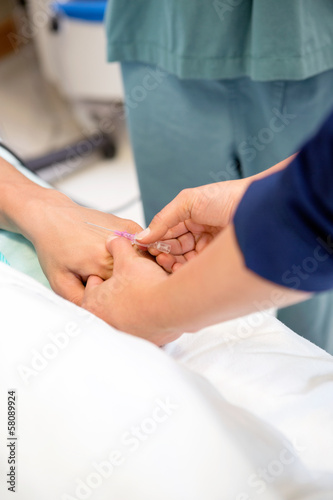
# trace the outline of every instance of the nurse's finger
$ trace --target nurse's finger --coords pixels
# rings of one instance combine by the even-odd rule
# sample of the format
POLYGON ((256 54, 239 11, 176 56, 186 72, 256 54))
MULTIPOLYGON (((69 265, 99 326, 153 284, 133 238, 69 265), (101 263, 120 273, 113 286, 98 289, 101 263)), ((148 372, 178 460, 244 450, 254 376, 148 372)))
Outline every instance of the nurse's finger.
POLYGON ((146 230, 136 235, 136 239, 144 243, 151 243, 165 237, 165 236, 169 230, 191 218, 191 213, 192 207, 195 197, 191 193, 195 190, 187 189, 182 191, 179 195, 167 205, 155 216, 146 230))
POLYGON ((209 244, 213 241, 214 237, 215 236, 209 233, 204 233, 197 239, 195 249, 197 253, 199 253, 206 248, 208 244, 209 244))
POLYGON ((194 223, 192 220, 187 220, 185 221, 180 223, 176 226, 168 230, 166 234, 163 237, 163 241, 167 240, 168 239, 173 239, 178 238, 183 235, 189 232, 195 234, 199 234, 208 230, 209 226, 194 223))
POLYGON ((133 247, 131 242, 127 239, 123 237, 116 237, 112 236, 107 239, 106 243, 106 247, 109 252, 112 256, 114 260, 114 266, 113 264, 114 273, 118 269, 124 265, 129 262, 130 259, 137 256, 137 253, 133 247))
POLYGON ((164 235, 163 240, 168 239, 172 239, 177 238, 182 235, 188 232, 188 228, 185 221, 180 223, 168 230, 166 234, 164 235))

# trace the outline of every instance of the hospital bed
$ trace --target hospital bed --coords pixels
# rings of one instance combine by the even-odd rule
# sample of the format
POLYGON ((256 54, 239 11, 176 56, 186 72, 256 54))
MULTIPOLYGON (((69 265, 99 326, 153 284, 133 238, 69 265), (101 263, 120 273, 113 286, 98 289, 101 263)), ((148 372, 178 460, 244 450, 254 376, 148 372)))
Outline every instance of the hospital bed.
POLYGON ((187 334, 161 349, 145 341, 118 331, 92 315, 56 295, 48 288, 31 245, 21 237, 0 231, 0 249, 12 266, 0 263, 0 301, 1 305, 0 368, 1 392, 0 421, 6 423, 8 391, 16 390, 17 441, 8 441, 6 424, 0 426, 0 494, 2 499, 13 498, 6 481, 9 448, 3 443, 11 442, 17 462, 15 499, 20 500, 68 500, 90 498, 97 500, 258 500, 332 500, 333 493, 333 360, 331 356, 286 328, 270 313, 258 313, 211 327, 194 334, 187 334))

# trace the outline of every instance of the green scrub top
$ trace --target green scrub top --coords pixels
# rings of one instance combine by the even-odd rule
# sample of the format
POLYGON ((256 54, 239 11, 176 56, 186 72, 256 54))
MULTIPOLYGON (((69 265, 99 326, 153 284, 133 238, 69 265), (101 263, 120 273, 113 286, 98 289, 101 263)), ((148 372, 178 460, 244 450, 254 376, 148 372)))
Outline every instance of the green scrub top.
POLYGON ((126 0, 109 0, 106 16, 109 61, 134 61, 157 65, 180 78, 223 79, 247 76, 254 80, 264 81, 277 80, 301 80, 333 68, 333 0, 126 0))

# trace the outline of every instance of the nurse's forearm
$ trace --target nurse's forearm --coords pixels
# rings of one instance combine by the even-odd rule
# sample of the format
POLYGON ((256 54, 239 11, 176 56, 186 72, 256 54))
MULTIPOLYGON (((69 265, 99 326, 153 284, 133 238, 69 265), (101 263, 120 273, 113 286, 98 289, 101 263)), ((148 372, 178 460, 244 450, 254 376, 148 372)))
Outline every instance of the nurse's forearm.
POLYGON ((246 268, 235 235, 233 225, 225 229, 222 233, 204 252, 178 270, 160 285, 154 301, 158 301, 164 324, 166 320, 162 310, 167 311, 169 326, 171 330, 180 331, 195 331, 206 326, 231 319, 263 309, 286 306, 309 298, 310 294, 279 286, 260 277, 246 268))
POLYGON ((288 166, 291 162, 297 155, 298 153, 292 155, 286 159, 263 171, 248 178, 251 182, 257 180, 258 180, 281 170, 282 170, 288 166))

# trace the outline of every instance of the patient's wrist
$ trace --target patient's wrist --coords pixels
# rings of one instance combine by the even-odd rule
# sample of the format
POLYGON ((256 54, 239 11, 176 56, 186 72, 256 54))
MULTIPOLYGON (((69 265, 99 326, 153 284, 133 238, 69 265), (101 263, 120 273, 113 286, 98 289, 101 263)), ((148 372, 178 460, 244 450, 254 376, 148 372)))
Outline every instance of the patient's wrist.
POLYGON ((31 210, 34 205, 40 203, 41 199, 46 198, 46 193, 50 193, 54 190, 50 190, 41 187, 30 180, 4 159, 0 158, 0 228, 10 231, 20 233, 29 238, 30 231, 35 222, 32 217, 31 210))
MULTIPOLYGON (((1 228, 10 231, 18 233, 23 233, 23 228, 28 225, 29 204, 35 195, 36 191, 32 182, 27 182, 19 177, 16 179, 12 179, 2 183, 0 211, 0 220, 1 228)), ((30 220, 30 225, 34 222, 30 220)))
POLYGON ((57 209, 63 209, 61 208, 76 206, 66 195, 55 190, 46 188, 40 188, 36 186, 40 189, 33 190, 27 194, 26 207, 27 205, 26 216, 21 216, 20 221, 21 222, 20 231, 36 247, 38 241, 45 238, 51 222, 53 223, 57 215, 57 209))
POLYGON ((10 231, 22 234, 34 244, 35 235, 41 232, 42 221, 48 208, 60 203, 64 203, 65 198, 69 203, 73 203, 69 199, 60 193, 54 190, 42 187, 36 184, 22 176, 17 178, 17 182, 8 182, 3 190, 3 194, 1 206, 1 227, 10 231))

